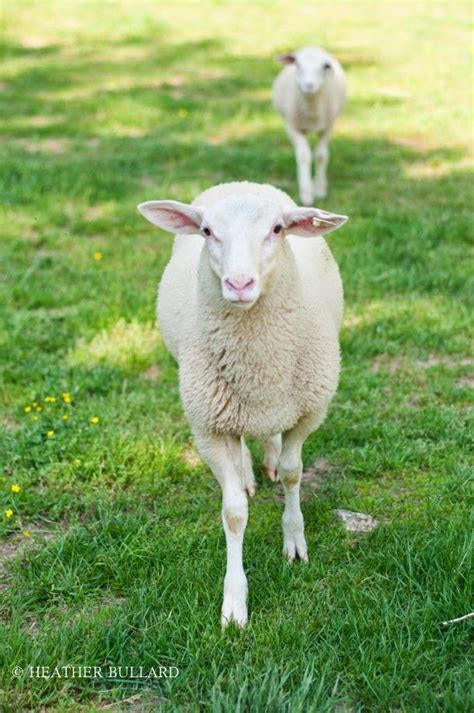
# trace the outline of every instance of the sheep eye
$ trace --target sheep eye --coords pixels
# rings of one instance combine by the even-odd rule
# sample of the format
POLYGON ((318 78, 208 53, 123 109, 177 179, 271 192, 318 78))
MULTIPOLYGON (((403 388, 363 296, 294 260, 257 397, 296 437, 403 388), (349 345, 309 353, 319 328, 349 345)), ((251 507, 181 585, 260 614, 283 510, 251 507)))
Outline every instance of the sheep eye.
POLYGON ((273 231, 275 234, 279 234, 280 233, 282 229, 282 225, 279 224, 274 227, 273 231))
POLYGON ((211 232, 209 228, 208 227, 204 227, 203 229, 203 233, 207 236, 209 237, 211 234, 211 232))

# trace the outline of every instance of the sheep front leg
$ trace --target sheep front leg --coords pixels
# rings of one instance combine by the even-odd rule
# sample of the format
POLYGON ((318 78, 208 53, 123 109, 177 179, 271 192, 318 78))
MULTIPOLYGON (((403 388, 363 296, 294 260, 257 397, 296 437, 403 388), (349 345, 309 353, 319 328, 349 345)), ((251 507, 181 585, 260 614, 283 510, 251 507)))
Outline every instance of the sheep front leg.
POLYGON ((232 621, 243 628, 247 622, 247 581, 243 566, 243 540, 248 517, 247 498, 241 476, 242 455, 240 439, 235 437, 211 434, 195 434, 196 444, 203 458, 212 470, 222 489, 222 517, 227 549, 227 564, 224 582, 224 594, 221 619, 223 629, 232 621))
POLYGON ((285 507, 282 520, 283 535, 284 539, 283 552, 291 563, 298 556, 302 561, 308 562, 307 547, 304 532, 304 521, 300 506, 300 486, 303 466, 301 454, 304 441, 324 420, 325 412, 321 414, 311 414, 301 419, 293 429, 284 433, 282 443, 282 451, 278 465, 278 473, 284 489, 285 497, 285 507))
POLYGON ((332 129, 327 129, 321 136, 315 148, 314 157, 315 155, 315 168, 314 191, 314 196, 317 198, 325 198, 327 195, 327 167, 330 155, 329 150, 329 145, 332 129))
POLYGON ((287 124, 286 128, 289 137, 294 147, 297 166, 297 175, 300 198, 303 205, 312 205, 313 199, 313 190, 311 178, 311 172, 312 156, 310 146, 305 136, 287 124))

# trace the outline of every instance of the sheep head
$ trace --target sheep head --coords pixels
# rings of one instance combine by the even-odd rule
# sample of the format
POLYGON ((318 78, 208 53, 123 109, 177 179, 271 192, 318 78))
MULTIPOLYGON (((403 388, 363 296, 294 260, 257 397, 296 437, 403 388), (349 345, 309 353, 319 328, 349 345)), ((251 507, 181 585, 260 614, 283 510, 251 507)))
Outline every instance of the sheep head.
POLYGON ((294 66, 296 74, 296 80, 301 91, 305 94, 316 94, 322 87, 333 70, 333 61, 331 55, 321 48, 307 47, 296 51, 282 54, 277 57, 277 61, 283 64, 290 64, 294 66))
POLYGON ((342 226, 347 220, 347 216, 330 213, 311 207, 296 207, 284 208, 278 203, 250 193, 229 196, 205 208, 168 200, 149 201, 139 205, 138 209, 147 220, 165 230, 179 234, 201 235, 205 240, 205 248, 208 252, 211 267, 220 282, 223 298, 237 308, 248 309, 254 305, 269 283, 282 251, 283 242, 288 234, 304 237, 314 237, 323 235, 342 226))

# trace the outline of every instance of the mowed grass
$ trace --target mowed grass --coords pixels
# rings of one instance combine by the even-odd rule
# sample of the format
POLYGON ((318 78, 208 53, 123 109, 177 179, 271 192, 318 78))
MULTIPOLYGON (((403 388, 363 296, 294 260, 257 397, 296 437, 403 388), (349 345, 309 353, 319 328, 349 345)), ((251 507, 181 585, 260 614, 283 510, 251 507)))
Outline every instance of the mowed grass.
MULTIPOLYGON (((1 89, 1 398, 0 554, 3 566, 0 648, 2 710, 94 711, 99 709, 250 711, 471 711, 469 642, 472 620, 443 627, 442 622, 472 611, 471 549, 472 325, 472 227, 470 7, 459 3, 185 4, 8 2, 3 5, 1 89), (311 564, 288 566, 281 557, 281 492, 257 473, 259 483, 244 543, 251 617, 247 630, 220 632, 219 615, 225 559, 218 485, 197 455, 179 401, 176 367, 154 328, 155 290, 170 253, 172 237, 154 229, 137 214, 136 203, 156 197, 187 201, 216 182, 239 179, 271 182, 297 198, 292 151, 270 101, 270 84, 278 69, 272 55, 305 44, 320 44, 336 54, 348 72, 350 98, 331 145, 330 194, 323 207, 351 216, 346 227, 329 238, 346 283, 346 320, 342 335, 343 369, 339 391, 325 424, 305 445, 305 466, 320 462, 321 480, 316 495, 307 493, 303 505, 311 564), (13 677, 14 666, 107 665, 138 666, 177 665, 181 674, 172 680, 104 680, 13 677), (376 516, 380 526, 369 534, 347 534, 332 512, 337 507, 376 516)), ((258 464, 262 449, 252 445, 258 464)))

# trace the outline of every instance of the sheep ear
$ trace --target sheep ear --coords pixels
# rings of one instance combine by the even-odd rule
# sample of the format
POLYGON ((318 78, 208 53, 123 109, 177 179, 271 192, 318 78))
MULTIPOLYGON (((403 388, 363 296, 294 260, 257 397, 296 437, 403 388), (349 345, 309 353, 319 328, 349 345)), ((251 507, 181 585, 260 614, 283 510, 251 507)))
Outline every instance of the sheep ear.
POLYGON ((348 216, 327 212, 317 208, 305 208, 301 207, 285 212, 284 217, 284 223, 286 231, 291 234, 303 237, 314 237, 323 235, 340 227, 348 220, 348 216))
POLYGON ((145 218, 153 224, 167 231, 180 234, 188 234, 199 233, 202 220, 202 212, 199 208, 175 201, 169 200, 159 200, 155 201, 149 201, 142 203, 137 206, 139 211, 145 218))
POLYGON ((275 59, 278 62, 282 64, 291 64, 295 63, 296 59, 295 55, 294 54, 290 52, 291 53, 283 53, 276 56, 275 59))

